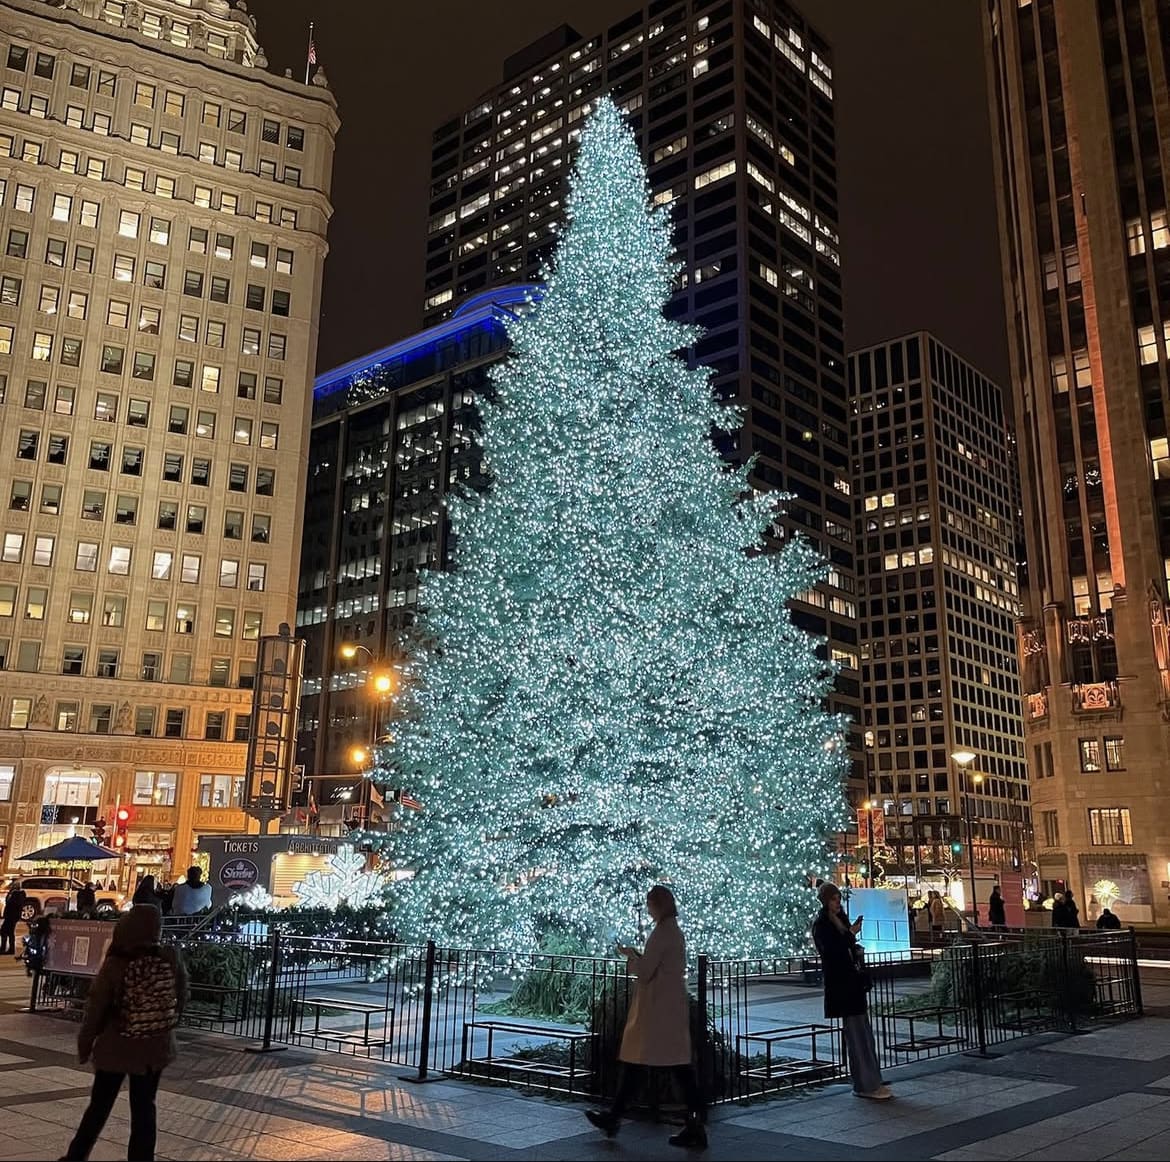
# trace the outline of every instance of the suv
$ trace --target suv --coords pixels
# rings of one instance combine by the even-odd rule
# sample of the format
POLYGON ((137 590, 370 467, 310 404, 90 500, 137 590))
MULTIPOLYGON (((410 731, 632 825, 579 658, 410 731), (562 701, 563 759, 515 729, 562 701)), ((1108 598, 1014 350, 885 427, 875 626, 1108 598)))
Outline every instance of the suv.
MULTIPOLYGON (((56 912, 64 909, 67 902, 75 908, 77 892, 85 886, 84 881, 63 876, 29 876, 21 878, 22 886, 28 897, 22 909, 20 919, 27 922, 43 912, 56 912)), ((122 898, 119 894, 100 889, 97 893, 97 910, 102 911, 120 911, 122 898)))

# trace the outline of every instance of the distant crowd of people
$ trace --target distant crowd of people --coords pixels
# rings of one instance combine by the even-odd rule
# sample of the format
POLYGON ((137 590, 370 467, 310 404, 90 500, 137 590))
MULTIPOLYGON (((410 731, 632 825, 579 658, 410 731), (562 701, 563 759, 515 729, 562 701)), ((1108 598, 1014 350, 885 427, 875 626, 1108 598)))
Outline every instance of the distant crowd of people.
POLYGON ((186 878, 169 887, 159 887, 154 876, 148 874, 139 881, 132 898, 132 904, 151 904, 158 907, 162 915, 193 915, 210 907, 212 902, 212 886, 202 879, 202 869, 196 864, 188 869, 186 878))

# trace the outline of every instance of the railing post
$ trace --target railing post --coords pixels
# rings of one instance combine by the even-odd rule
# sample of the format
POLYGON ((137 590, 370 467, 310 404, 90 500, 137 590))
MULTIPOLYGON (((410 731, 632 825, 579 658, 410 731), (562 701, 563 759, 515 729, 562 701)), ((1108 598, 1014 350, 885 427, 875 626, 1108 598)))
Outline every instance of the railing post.
POLYGON ((276 997, 280 967, 281 941, 279 928, 273 926, 270 937, 270 968, 266 994, 262 1041, 259 1046, 247 1046, 246 1051, 264 1053, 282 1050, 287 1046, 272 1044, 272 1033, 275 1016, 276 997))
POLYGON ((1070 940, 1068 930, 1061 928, 1060 932, 1061 958, 1060 970, 1062 985, 1063 1000, 1070 1032, 1076 1033, 1077 1029, 1075 1007, 1075 1000, 1072 993, 1072 986, 1069 956, 1069 944, 1070 940))
POLYGON ((41 975, 41 969, 34 969, 32 977, 32 984, 28 1011, 31 1013, 37 1012, 37 1004, 41 975))
POLYGON ((981 950, 979 943, 968 944, 971 956, 971 980, 976 1022, 976 1033, 978 1045, 977 1056, 987 1057, 986 1015, 984 1008, 984 993, 982 977, 981 950))
POLYGON ((702 953, 698 958, 697 967, 697 993, 695 1049, 697 1061, 696 1070, 696 1078, 699 1092, 700 1109, 694 1112, 705 1122, 706 1116, 708 1081, 707 1070, 708 1050, 714 1060, 715 1044, 708 1044, 708 1008, 707 995, 709 964, 709 956, 702 953))
POLYGON ((429 1065, 430 1041, 432 1015, 436 952, 434 940, 428 940, 426 950, 423 1000, 422 1005, 422 1026, 419 1051, 418 1081, 427 1081, 429 1065))
POLYGON ((1135 927, 1129 926, 1129 946, 1130 962, 1134 1000, 1137 1015, 1142 1016, 1144 1011, 1140 977, 1140 969, 1138 963, 1138 952, 1135 927))

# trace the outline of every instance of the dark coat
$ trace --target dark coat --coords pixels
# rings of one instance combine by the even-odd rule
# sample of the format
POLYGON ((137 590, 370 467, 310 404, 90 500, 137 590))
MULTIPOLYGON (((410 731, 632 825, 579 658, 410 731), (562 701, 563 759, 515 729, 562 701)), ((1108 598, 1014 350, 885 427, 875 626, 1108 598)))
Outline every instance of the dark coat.
POLYGON ((990 896, 989 901, 988 910, 989 922, 994 925, 1006 925, 1006 916, 1005 905, 1002 895, 997 894, 990 896))
POLYGON ((1098 919, 1096 923, 1096 928, 1100 930, 1119 930, 1121 927, 1121 921, 1112 911, 1106 910, 1098 919))
POLYGON ((96 907, 96 895, 95 890, 91 887, 84 887, 78 890, 76 898, 76 907, 78 911, 93 909, 96 907))
POLYGON ((3 911, 2 925, 14 931, 22 910, 27 900, 27 895, 23 889, 13 889, 8 894, 5 900, 3 911))
POLYGON ((1071 905, 1066 901, 1055 903, 1052 910, 1052 927, 1069 928, 1079 928, 1079 914, 1075 904, 1071 905))
POLYGON ((109 950, 90 988, 78 1037, 79 1058, 83 1064, 92 1056, 95 1069, 118 1073, 142 1073, 161 1070, 174 1059, 176 1048, 174 1032, 168 1031, 151 1036, 130 1038, 122 1034, 123 980, 129 963, 138 956, 159 955, 171 962, 175 969, 177 1009, 181 1012, 187 1000, 187 974, 173 947, 158 945, 161 934, 161 915, 157 907, 136 904, 117 921, 109 950))
POLYGON ((846 927, 844 931, 835 923, 826 910, 822 909, 812 926, 813 941, 821 959, 825 996, 825 1017, 834 1018, 862 1015, 867 1011, 865 980, 859 968, 856 936, 846 927))

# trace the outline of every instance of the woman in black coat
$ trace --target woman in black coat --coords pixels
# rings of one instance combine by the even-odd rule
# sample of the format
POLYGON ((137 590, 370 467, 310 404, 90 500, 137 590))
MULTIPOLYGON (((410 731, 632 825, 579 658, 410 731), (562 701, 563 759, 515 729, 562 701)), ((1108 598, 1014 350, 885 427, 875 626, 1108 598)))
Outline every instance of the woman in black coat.
POLYGON ((988 906, 988 917, 992 928, 1002 928, 1006 926, 1006 909, 1000 886, 996 884, 992 890, 988 906))
POLYGON ((834 884, 826 883, 817 891, 822 907, 812 926, 813 941, 820 956, 825 994, 825 1017, 842 1019, 847 1050, 848 1063, 856 1095, 876 1100, 889 1100, 892 1096, 890 1089, 883 1083, 867 1008, 868 977, 864 969, 862 950, 856 939, 862 923, 861 917, 851 924, 843 912, 840 892, 834 884))

